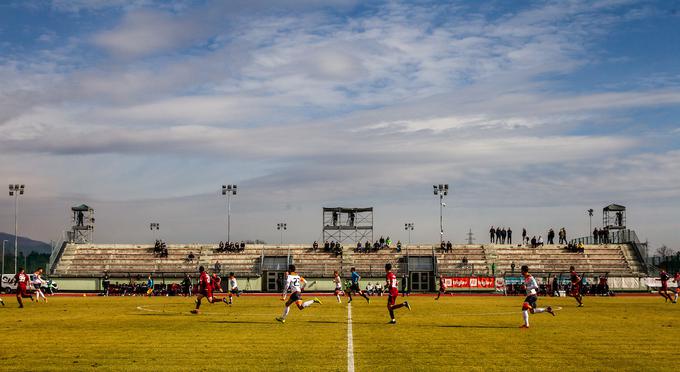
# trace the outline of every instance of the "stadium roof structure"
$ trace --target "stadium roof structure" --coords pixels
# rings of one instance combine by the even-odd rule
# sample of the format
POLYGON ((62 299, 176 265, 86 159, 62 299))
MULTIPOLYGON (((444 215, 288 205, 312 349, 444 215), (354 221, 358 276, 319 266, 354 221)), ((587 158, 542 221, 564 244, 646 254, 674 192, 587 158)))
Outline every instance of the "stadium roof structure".
POLYGON ((372 207, 364 208, 355 208, 335 207, 324 207, 323 209, 324 213, 326 211, 334 211, 342 213, 346 213, 355 212, 359 213, 364 212, 370 212, 374 211, 372 207))
POLYGON ((620 211, 625 211, 626 209, 626 207, 621 205, 615 204, 611 204, 602 209, 604 210, 602 211, 615 211, 613 212, 620 211))
POLYGON ((92 210, 93 209, 84 204, 82 204, 78 206, 74 206, 70 209, 75 212, 81 211, 84 212, 92 210))

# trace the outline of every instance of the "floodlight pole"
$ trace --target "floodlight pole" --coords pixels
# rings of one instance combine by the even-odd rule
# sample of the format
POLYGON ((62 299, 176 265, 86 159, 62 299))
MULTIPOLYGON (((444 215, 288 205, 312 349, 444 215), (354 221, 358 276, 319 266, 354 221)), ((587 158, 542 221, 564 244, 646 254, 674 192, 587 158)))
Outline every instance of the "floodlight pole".
POLYGON ((449 185, 447 184, 441 184, 437 185, 433 185, 434 196, 439 195, 440 200, 439 204, 440 214, 440 246, 443 242, 443 205, 444 207, 443 198, 444 196, 448 195, 449 185))
POLYGON ((14 220, 15 224, 15 232, 14 236, 15 240, 14 244, 15 248, 14 260, 15 262, 15 275, 18 271, 18 217, 17 219, 18 211, 18 196, 24 194, 25 190, 25 184, 18 185, 20 184, 9 184, 9 196, 14 196, 15 200, 14 220))
POLYGON ((405 230, 409 231, 408 232, 408 244, 411 245, 411 231, 415 230, 414 229, 414 223, 410 222, 412 223, 405 223, 405 230))
POLYGON ((589 235, 592 234, 593 229, 592 228, 592 218, 594 210, 591 208, 592 209, 588 209, 587 212, 589 216, 589 235))
POLYGON ((231 195, 236 195, 237 193, 237 185, 233 184, 229 184, 231 185, 222 185, 222 195, 226 195, 227 199, 227 242, 230 242, 230 199, 231 195))
POLYGON ((277 230, 281 231, 280 232, 280 246, 284 245, 283 244, 283 234, 284 230, 287 230, 287 223, 283 222, 279 223, 277 223, 277 230))
POLYGON ((4 278, 5 259, 5 248, 7 241, 8 240, 3 240, 2 243, 2 266, 0 280, 0 293, 2 290, 1 286, 2 280, 3 276, 4 278))

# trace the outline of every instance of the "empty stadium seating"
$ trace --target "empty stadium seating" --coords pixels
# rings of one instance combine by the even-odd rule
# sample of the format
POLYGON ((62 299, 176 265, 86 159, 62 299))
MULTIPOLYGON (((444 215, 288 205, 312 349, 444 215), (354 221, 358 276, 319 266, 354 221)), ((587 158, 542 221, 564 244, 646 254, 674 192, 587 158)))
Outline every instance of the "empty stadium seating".
POLYGON ((643 268, 628 244, 592 245, 585 246, 585 253, 568 252, 563 245, 548 245, 534 249, 522 246, 489 244, 481 245, 454 245, 451 252, 445 253, 431 245, 412 245, 405 247, 399 252, 393 247, 370 253, 357 253, 347 248, 340 256, 321 250, 315 251, 308 245, 289 245, 280 247, 267 245, 247 245, 242 253, 215 253, 216 244, 168 245, 168 257, 160 258, 153 255, 153 245, 115 244, 66 244, 52 271, 57 276, 85 277, 100 276, 105 272, 125 274, 164 273, 168 275, 178 275, 195 272, 200 264, 211 270, 218 260, 222 266, 222 273, 233 271, 239 276, 259 276, 262 271, 261 263, 264 256, 287 256, 305 275, 313 277, 332 277, 334 271, 339 270, 345 278, 353 266, 365 277, 382 277, 384 273, 384 263, 391 262, 396 272, 401 274, 407 270, 409 260, 418 257, 427 260, 430 256, 435 259, 437 272, 447 275, 491 275, 491 263, 495 264, 495 275, 512 272, 511 264, 515 262, 515 271, 519 272, 521 265, 529 265, 534 273, 566 272, 572 264, 581 272, 606 272, 613 276, 639 276, 643 268), (192 263, 186 259, 191 251, 196 256, 192 263))

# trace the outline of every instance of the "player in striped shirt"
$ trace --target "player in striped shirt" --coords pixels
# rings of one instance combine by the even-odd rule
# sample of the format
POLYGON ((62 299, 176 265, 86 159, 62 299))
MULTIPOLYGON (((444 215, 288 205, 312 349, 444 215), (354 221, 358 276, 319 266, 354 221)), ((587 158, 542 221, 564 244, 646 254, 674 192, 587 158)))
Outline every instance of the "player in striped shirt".
POLYGON ((295 303, 299 310, 303 310, 315 303, 321 304, 321 301, 317 298, 312 299, 314 300, 303 301, 301 295, 307 282, 303 277, 296 273, 295 265, 290 264, 289 267, 289 272, 283 292, 282 299, 285 303, 285 308, 281 317, 277 317, 276 320, 284 324, 290 310, 290 306, 295 303), (290 298, 286 301, 288 291, 291 292, 290 298))
POLYGON ((529 273, 529 269, 527 265, 523 265, 521 268, 521 272, 524 278, 527 296, 524 301, 522 308, 524 323, 520 328, 529 328, 529 311, 531 314, 547 312, 555 317, 555 314, 550 306, 546 308, 536 308, 538 285, 534 277, 529 273))

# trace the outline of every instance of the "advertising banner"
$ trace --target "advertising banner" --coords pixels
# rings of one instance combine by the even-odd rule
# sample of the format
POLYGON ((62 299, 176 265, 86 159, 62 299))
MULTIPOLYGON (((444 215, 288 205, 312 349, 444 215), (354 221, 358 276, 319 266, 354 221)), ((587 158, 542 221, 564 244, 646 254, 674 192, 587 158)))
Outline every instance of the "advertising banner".
POLYGON ((495 289, 495 277, 446 277, 444 278, 447 288, 476 288, 495 289))

